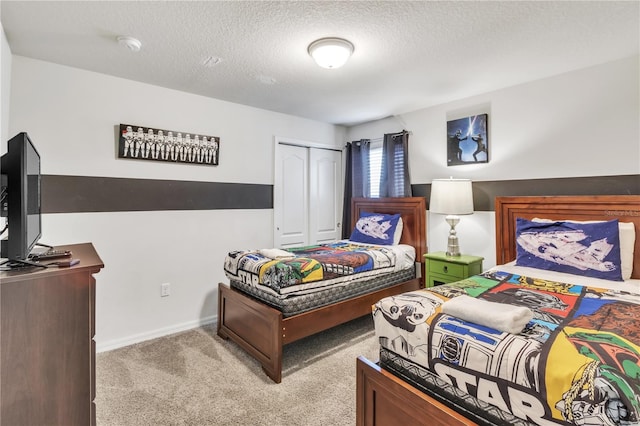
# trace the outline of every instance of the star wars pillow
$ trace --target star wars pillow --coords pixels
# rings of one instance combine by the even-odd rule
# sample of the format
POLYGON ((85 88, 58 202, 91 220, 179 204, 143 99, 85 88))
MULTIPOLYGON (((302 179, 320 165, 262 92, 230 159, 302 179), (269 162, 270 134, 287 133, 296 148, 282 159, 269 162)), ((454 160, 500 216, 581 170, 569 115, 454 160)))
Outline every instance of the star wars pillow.
POLYGON ((622 282, 620 246, 617 220, 595 223, 581 223, 564 221, 538 222, 517 218, 516 229, 516 236, 517 252, 516 265, 586 276, 622 282))
POLYGON ((399 243, 403 227, 402 220, 399 214, 390 215, 377 213, 362 212, 355 226, 349 239, 355 242, 384 245, 396 245, 399 243))
MULTIPOLYGON (((635 235, 635 225, 631 222, 618 222, 619 232, 620 251, 621 261, 621 267, 622 279, 626 281, 630 279, 632 274, 634 257, 635 235)), ((533 218, 532 222, 555 222, 551 219, 533 218)), ((566 220, 570 222, 583 223, 601 223, 605 221, 582 221, 566 220)))

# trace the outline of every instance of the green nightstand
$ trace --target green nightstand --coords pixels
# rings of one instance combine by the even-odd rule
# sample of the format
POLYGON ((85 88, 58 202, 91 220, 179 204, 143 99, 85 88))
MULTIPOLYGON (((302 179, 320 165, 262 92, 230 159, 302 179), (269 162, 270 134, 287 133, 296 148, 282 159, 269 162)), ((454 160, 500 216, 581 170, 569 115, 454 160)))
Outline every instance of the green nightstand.
POLYGON ((432 252, 424 255, 425 261, 426 280, 425 284, 427 288, 442 284, 461 280, 482 272, 482 267, 483 257, 467 255, 462 255, 453 257, 446 256, 445 252, 432 252))

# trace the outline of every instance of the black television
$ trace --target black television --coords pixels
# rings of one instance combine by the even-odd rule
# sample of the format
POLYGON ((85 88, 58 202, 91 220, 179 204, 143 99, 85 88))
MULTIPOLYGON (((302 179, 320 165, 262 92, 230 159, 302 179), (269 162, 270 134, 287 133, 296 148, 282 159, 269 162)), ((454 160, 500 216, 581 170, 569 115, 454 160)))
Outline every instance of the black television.
POLYGON ((31 251, 42 235, 41 228, 41 194, 40 155, 26 132, 21 132, 8 141, 7 152, 0 158, 0 174, 2 174, 2 190, 3 198, 0 208, 1 215, 6 217, 8 233, 7 238, 2 240, 0 246, 0 257, 7 259, 9 263, 26 261, 31 251))

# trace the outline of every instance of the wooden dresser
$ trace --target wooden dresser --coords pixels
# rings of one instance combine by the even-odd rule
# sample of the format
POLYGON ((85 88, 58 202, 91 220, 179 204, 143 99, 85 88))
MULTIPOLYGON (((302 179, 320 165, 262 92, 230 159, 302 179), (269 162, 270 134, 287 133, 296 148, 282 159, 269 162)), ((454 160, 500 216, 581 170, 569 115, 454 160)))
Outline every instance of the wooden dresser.
POLYGON ((0 424, 5 425, 53 425, 78 426, 95 425, 95 343, 93 339, 95 328, 95 281, 93 274, 98 273, 104 265, 91 243, 55 247, 56 250, 71 250, 73 259, 79 259, 80 263, 71 267, 53 267, 45 269, 32 267, 0 273, 0 424))

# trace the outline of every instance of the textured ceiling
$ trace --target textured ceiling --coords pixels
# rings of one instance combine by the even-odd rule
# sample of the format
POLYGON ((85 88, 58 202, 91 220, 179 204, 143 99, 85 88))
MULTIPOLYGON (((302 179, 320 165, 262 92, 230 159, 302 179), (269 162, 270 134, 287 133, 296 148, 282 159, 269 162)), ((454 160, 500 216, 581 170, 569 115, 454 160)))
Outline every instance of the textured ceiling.
POLYGON ((51 1, 1 1, 0 16, 12 53, 219 99, 337 124, 350 125, 398 114, 633 55, 640 52, 640 1, 509 1, 505 2, 365 1, 51 1), (307 54, 307 46, 316 39, 329 36, 345 37, 355 45, 354 55, 342 69, 330 70, 319 68, 307 54), (134 54, 116 42, 117 35, 130 35, 142 41, 142 50, 134 54), (222 59, 211 68, 204 65, 210 57, 222 59))

